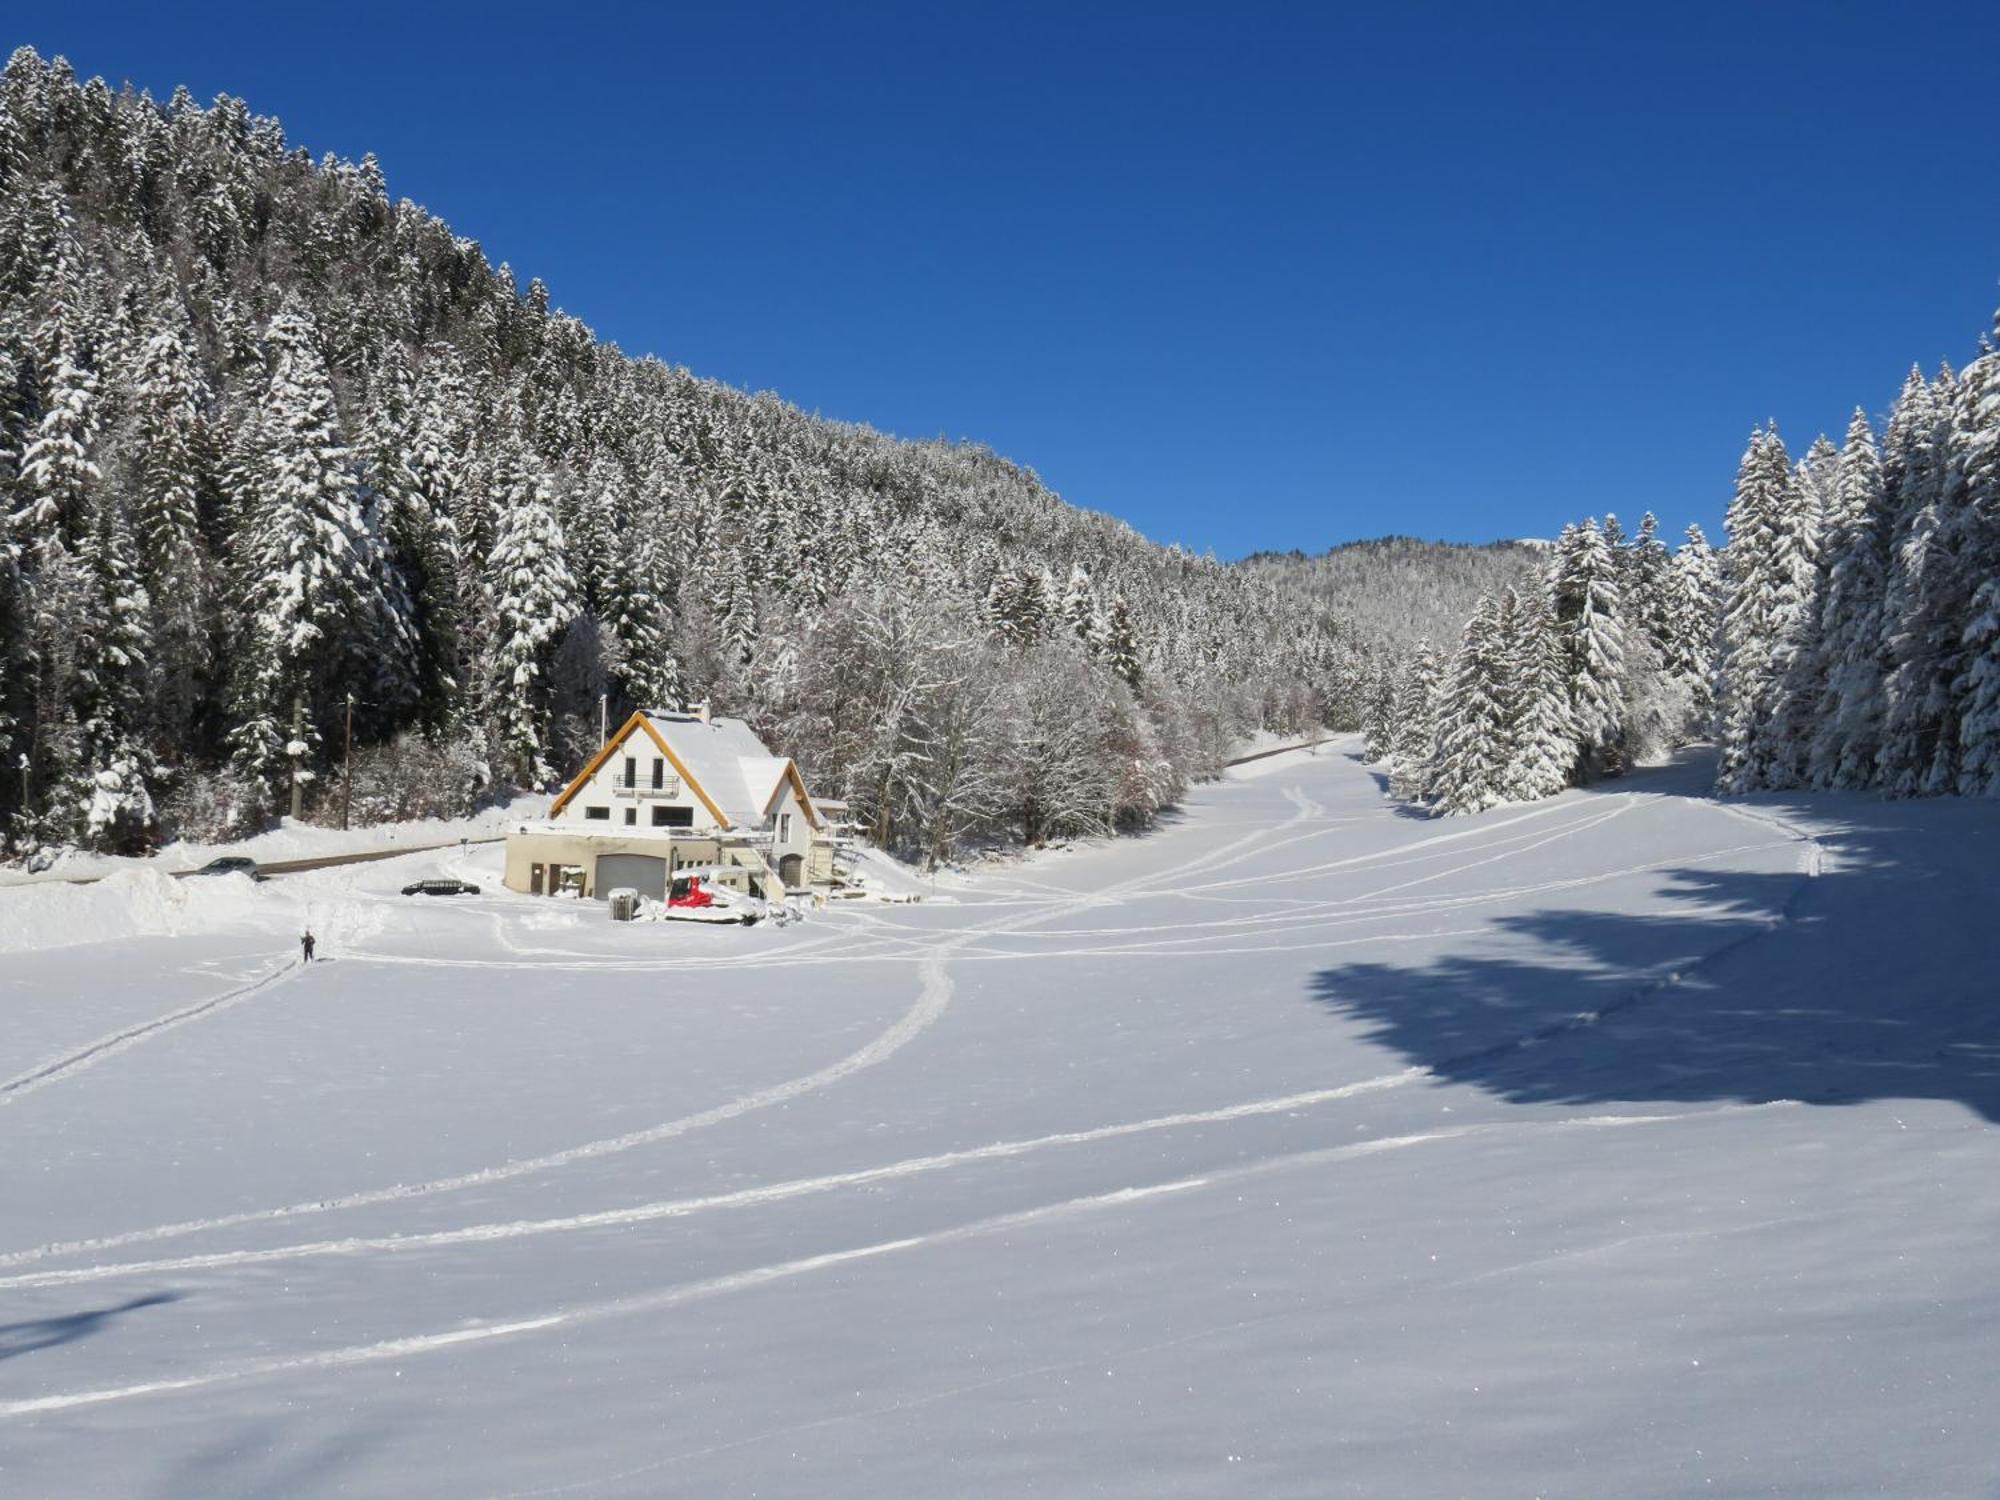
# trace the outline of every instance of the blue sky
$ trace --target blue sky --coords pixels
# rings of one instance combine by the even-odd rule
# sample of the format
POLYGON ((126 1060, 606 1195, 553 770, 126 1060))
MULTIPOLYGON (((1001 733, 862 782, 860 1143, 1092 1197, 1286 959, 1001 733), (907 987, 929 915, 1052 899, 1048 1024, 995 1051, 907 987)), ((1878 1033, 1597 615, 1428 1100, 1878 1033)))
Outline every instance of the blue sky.
POLYGON ((1566 518, 1607 510, 1717 526, 1749 427, 1774 416, 1796 451, 1859 404, 1879 412, 1911 363, 1968 358, 2000 297, 2000 138, 1985 124, 2000 28, 1993 6, 1622 6, 894 5, 130 5, 98 1, 11 17, 10 36, 119 83, 241 95, 316 153, 378 154, 394 194, 422 202, 623 348, 903 435, 969 437, 1035 468, 1068 499, 1220 556, 1398 532, 1465 540, 1552 533, 1566 518))

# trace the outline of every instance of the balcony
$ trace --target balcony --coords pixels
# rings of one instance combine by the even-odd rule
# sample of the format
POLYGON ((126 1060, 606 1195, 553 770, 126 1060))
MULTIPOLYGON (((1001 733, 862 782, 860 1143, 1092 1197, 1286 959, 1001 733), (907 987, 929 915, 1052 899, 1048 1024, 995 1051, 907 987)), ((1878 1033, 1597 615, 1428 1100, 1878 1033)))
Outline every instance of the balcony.
POLYGON ((612 788, 612 795, 616 798, 629 799, 641 801, 679 797, 682 789, 678 778, 668 777, 659 788, 648 785, 618 783, 612 788))

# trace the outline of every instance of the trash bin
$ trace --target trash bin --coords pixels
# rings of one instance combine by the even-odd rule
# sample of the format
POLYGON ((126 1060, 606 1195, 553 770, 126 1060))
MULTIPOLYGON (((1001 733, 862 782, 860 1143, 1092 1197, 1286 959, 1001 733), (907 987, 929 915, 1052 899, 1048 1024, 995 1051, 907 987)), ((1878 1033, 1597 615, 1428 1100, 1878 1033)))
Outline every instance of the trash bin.
POLYGON ((635 889, 621 887, 611 891, 607 897, 611 920, 625 922, 633 921, 638 913, 640 897, 635 889))

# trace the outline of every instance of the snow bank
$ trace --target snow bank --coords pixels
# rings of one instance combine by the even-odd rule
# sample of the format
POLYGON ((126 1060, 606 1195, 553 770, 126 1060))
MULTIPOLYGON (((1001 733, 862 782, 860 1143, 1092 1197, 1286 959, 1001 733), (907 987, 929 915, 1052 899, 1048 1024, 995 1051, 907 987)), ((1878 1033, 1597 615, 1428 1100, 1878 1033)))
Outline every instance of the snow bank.
POLYGON ((192 870, 219 856, 232 855, 273 862, 406 847, 414 848, 503 834, 510 825, 544 814, 548 798, 529 794, 461 819, 425 819, 342 830, 283 819, 276 828, 244 840, 217 844, 172 842, 145 859, 67 851, 42 871, 0 867, 0 887, 105 877, 124 870, 192 870))
POLYGON ((928 875, 872 845, 857 845, 850 851, 843 851, 840 864, 850 879, 871 895, 892 900, 904 901, 929 895, 935 883, 928 875))
POLYGON ((35 952, 139 937, 184 936, 233 928, 265 935, 275 942, 289 941, 308 925, 325 943, 349 946, 380 933, 413 929, 417 914, 395 893, 412 873, 401 860, 296 875, 259 883, 241 875, 181 878, 147 865, 121 869, 94 883, 41 882, 0 889, 0 954, 35 952))
POLYGON ((180 880, 154 868, 123 869, 92 885, 45 883, 0 892, 0 953, 38 951, 139 936, 171 936, 210 930, 246 919, 256 905, 255 885, 246 875, 180 880))

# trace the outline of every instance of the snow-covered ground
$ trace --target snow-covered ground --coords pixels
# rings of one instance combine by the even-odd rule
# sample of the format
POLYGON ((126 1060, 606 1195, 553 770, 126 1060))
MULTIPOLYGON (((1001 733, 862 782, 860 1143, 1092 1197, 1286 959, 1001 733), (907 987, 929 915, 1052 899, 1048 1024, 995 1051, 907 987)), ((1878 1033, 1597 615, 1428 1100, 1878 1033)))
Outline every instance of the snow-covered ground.
POLYGON ((1442 824, 1399 814, 1344 745, 1206 788, 1163 830, 962 881, 952 903, 842 905, 789 928, 612 927, 598 907, 509 896, 427 901, 393 894, 417 874, 465 870, 497 889, 498 849, 410 856, 219 893, 164 935, 11 953, 0 977, 0 1494, 13 1495, 1992 1495, 2000 1477, 1990 1415, 2000 1401, 2000 1038, 1991 862, 2000 805, 1800 797, 1714 804, 1688 769, 1442 824), (327 938, 323 964, 291 963, 301 920, 327 938))
POLYGON ((460 839, 487 838, 504 834, 509 826, 545 813, 550 799, 545 795, 522 795, 462 819, 423 819, 342 830, 282 818, 274 828, 249 838, 216 844, 176 841, 143 858, 101 855, 72 849, 44 867, 0 866, 0 887, 95 879, 146 870, 170 872, 194 869, 220 855, 245 856, 261 861, 278 862, 367 852, 402 847, 422 848, 460 839))

